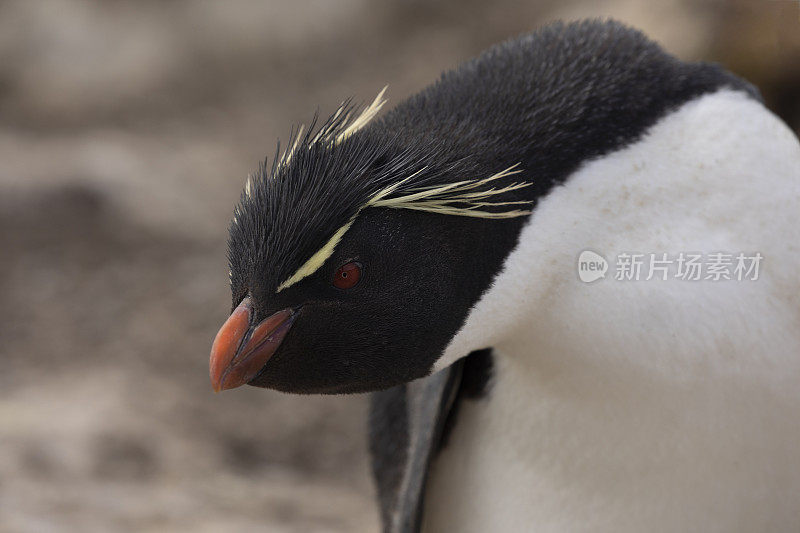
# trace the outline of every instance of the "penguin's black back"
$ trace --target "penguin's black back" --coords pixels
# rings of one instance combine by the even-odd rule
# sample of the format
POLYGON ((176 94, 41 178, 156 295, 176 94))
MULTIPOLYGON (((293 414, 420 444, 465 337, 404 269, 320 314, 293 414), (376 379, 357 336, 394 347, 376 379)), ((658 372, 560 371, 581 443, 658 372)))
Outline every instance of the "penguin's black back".
MULTIPOLYGON (((760 101, 759 93, 752 85, 711 63, 685 63, 671 56, 638 31, 614 21, 585 21, 571 24, 556 23, 491 48, 476 58, 442 75, 439 81, 403 102, 368 128, 367 134, 395 135, 399 144, 413 145, 426 138, 442 159, 473 158, 479 167, 501 169, 519 163, 532 185, 515 193, 534 203, 586 161, 620 149, 638 140, 656 121, 688 101, 726 87, 743 92, 760 101)), ((406 387, 402 385, 373 395, 370 418, 371 452, 384 524, 391 514, 404 465, 408 442, 406 387)), ((498 238, 507 231, 515 234, 505 241, 513 242, 524 223, 516 219, 493 226, 498 238)), ((486 384, 491 372, 491 364, 481 364, 471 380, 486 384)), ((454 415, 464 396, 462 382, 452 411, 454 415)), ((447 417, 447 425, 457 424, 457 416, 447 417)), ((498 272, 500 263, 489 270, 498 272)))
MULTIPOLYGON (((252 192, 243 198, 231 227, 229 242, 234 304, 246 287, 263 306, 272 301, 277 288, 360 211, 377 192, 398 183, 397 195, 423 187, 484 178, 514 166, 523 173, 492 183, 501 187, 520 179, 532 184, 495 200, 530 202, 531 206, 583 162, 621 148, 637 140, 657 120, 682 103, 725 86, 759 97, 750 85, 714 65, 683 63, 668 55, 639 32, 615 22, 589 21, 570 24, 555 24, 494 47, 456 69, 443 74, 440 80, 339 143, 318 142, 310 130, 297 146, 290 164, 261 167, 252 178, 252 192), (274 273, 269 284, 253 287, 251 282, 265 272, 274 273)), ((466 217, 449 217, 448 227, 464 226, 463 237, 474 246, 494 246, 510 251, 525 220, 521 217, 478 227, 466 217)), ((502 252, 483 268, 487 277, 497 270, 502 252)), ((420 225, 440 225, 434 218, 419 216, 420 225)))
POLYGON ((555 23, 533 32, 492 47, 476 58, 442 75, 439 81, 397 106, 376 126, 408 136, 447 139, 456 155, 469 154, 501 169, 519 162, 536 185, 526 192, 535 198, 545 193, 551 184, 562 180, 582 162, 621 148, 635 141, 655 122, 677 106, 698 96, 725 87, 740 90, 760 100, 758 92, 753 86, 714 64, 682 62, 669 55, 642 33, 615 21, 589 20, 571 24, 555 23))

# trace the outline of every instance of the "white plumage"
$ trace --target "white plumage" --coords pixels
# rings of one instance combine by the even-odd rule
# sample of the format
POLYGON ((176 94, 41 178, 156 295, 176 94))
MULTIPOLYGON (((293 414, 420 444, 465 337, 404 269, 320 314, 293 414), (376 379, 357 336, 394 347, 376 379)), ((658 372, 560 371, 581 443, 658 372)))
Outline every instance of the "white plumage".
POLYGON ((499 276, 477 304, 435 367, 444 368, 465 354, 488 345, 495 347, 495 384, 486 400, 464 402, 448 445, 433 464, 427 490, 423 531, 489 532, 796 531, 800 528, 800 272, 800 145, 793 133, 761 104, 741 93, 724 90, 690 101, 655 124, 639 142, 584 165, 541 200, 499 276), (611 259, 620 252, 761 252, 763 259, 757 281, 614 280, 611 276, 591 284, 581 283, 576 272, 577 256, 589 248, 611 259))

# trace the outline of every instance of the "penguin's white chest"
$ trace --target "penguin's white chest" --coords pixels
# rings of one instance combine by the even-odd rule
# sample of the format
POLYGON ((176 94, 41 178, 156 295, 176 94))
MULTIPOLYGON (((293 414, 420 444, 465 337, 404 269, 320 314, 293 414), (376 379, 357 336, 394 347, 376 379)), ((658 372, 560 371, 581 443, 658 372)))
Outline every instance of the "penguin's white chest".
POLYGON ((721 532, 788 531, 800 520, 800 453, 795 445, 800 432, 798 403, 781 404, 758 386, 737 385, 740 397, 720 389, 702 390, 693 385, 651 383, 641 374, 644 385, 626 390, 616 376, 602 373, 573 381, 557 365, 537 374, 532 369, 502 362, 499 354, 492 396, 476 401, 466 400, 460 405, 456 426, 430 472, 425 503, 424 532, 452 531, 467 532, 633 532, 716 531, 721 532))
POLYGON ((429 474, 424 511, 423 531, 427 533, 442 531, 476 532, 497 531, 509 532, 532 531, 531 524, 541 525, 539 505, 531 505, 535 501, 542 503, 553 498, 553 494, 546 486, 534 465, 537 436, 524 399, 510 396, 511 388, 504 378, 505 371, 497 368, 491 396, 478 400, 465 400, 460 404, 456 424, 446 446, 435 460, 429 474), (509 409, 514 403, 519 403, 516 410, 509 409))
POLYGON ((493 285, 477 304, 437 365, 441 369, 474 349, 495 348, 495 374, 487 398, 462 403, 448 444, 433 463, 425 497, 424 532, 629 531, 791 531, 800 523, 800 335, 796 324, 800 313, 800 254, 795 232, 800 223, 800 145, 790 131, 759 104, 737 93, 722 91, 688 103, 655 125, 642 140, 605 158, 588 163, 541 201, 493 285), (606 278, 587 285, 578 278, 576 264, 580 252, 589 248, 610 260, 622 253, 759 253, 764 257, 758 281, 654 279, 614 280, 613 264, 606 278))

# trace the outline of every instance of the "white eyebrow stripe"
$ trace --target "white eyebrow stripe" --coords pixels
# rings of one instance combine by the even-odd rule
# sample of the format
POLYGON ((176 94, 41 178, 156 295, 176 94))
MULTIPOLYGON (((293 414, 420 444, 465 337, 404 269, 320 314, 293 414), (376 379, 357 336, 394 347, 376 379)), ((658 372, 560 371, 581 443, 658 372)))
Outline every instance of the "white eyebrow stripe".
POLYGON ((532 211, 519 209, 495 212, 482 210, 481 207, 491 207, 532 204, 532 201, 487 202, 485 200, 494 196, 529 186, 531 182, 513 183, 503 187, 465 193, 494 180, 522 172, 518 163, 487 178, 476 180, 465 180, 434 187, 423 187, 411 190, 410 194, 390 199, 385 199, 403 184, 424 171, 427 167, 422 168, 409 176, 379 191, 357 210, 350 220, 336 231, 330 239, 291 276, 278 286, 276 293, 293 285, 316 272, 334 252, 336 246, 353 224, 360 213, 367 207, 383 207, 426 211, 440 214, 490 219, 504 219, 528 215, 532 211), (452 206, 452 203, 466 204, 465 207, 452 206))
POLYGON ((285 151, 278 164, 279 167, 288 165, 297 149, 305 127, 302 123, 295 136, 292 146, 285 151))
POLYGON ((294 284, 317 271, 332 254, 336 246, 343 236, 352 225, 361 211, 367 207, 374 205, 386 196, 390 194, 404 183, 424 171, 428 167, 423 167, 418 171, 398 182, 384 188, 370 198, 367 203, 360 207, 347 223, 338 229, 330 239, 290 277, 278 286, 276 293, 294 284))
MULTIPOLYGON (((379 112, 388 100, 383 97, 388 88, 387 84, 378 94, 370 105, 368 106, 340 133, 332 140, 334 145, 338 144, 367 125, 379 112)), ((288 165, 295 154, 300 143, 305 126, 302 123, 297 132, 293 135, 294 139, 291 146, 286 149, 278 159, 277 168, 284 167, 288 165)), ((331 141, 329 132, 325 128, 321 128, 310 142, 309 147, 320 141, 331 141)), ((249 198, 252 194, 254 176, 248 175, 245 184, 245 195, 249 198)), ((335 120, 345 110, 345 102, 336 111, 331 120, 335 120)), ((346 118, 345 123, 350 119, 346 118)))
POLYGON ((251 197, 255 178, 252 174, 248 174, 248 175, 245 182, 245 196, 247 197, 251 197))
POLYGON ((276 293, 295 284, 299 281, 312 274, 318 270, 332 254, 336 246, 354 222, 358 213, 355 214, 349 221, 335 232, 325 245, 313 255, 290 277, 278 286, 276 293))
POLYGON ((383 98, 384 95, 388 87, 388 85, 381 90, 373 101, 352 123, 348 125, 346 129, 337 135, 335 139, 335 144, 339 143, 362 128, 372 120, 378 113, 386 102, 387 100, 383 98))

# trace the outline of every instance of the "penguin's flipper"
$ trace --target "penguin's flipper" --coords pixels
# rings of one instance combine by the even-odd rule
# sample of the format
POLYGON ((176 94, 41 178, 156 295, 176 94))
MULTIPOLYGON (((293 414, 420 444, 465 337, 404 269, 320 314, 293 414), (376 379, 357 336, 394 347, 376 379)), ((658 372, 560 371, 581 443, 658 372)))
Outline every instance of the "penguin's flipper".
POLYGON ((370 412, 370 447, 373 471, 378 489, 384 533, 416 533, 420 529, 425 486, 429 465, 439 445, 445 423, 458 391, 462 373, 463 363, 459 361, 449 367, 434 374, 388 390, 373 393, 370 412))

